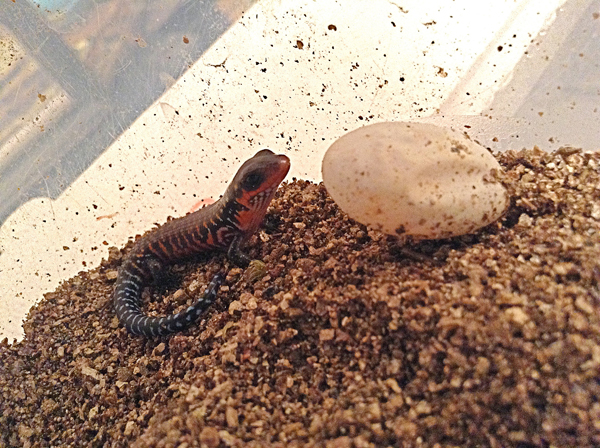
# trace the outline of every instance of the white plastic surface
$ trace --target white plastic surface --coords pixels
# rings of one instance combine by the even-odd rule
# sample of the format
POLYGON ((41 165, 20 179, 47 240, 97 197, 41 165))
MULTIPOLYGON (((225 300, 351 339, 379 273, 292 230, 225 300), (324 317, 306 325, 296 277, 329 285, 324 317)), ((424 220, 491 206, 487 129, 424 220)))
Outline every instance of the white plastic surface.
MULTIPOLYGON (((310 0, 264 0, 251 7, 172 86, 119 135, 113 134, 114 142, 93 161, 70 160, 76 171, 89 165, 83 174, 67 184, 57 198, 36 197, 20 205, 0 226, 0 337, 21 338, 21 321, 32 304, 78 271, 96 266, 111 246, 119 246, 167 217, 183 215, 202 200, 219 196, 241 162, 265 146, 291 157, 291 176, 320 180, 320 162, 327 147, 342 134, 368 123, 393 120, 421 120, 462 129, 485 146, 500 150, 536 145, 548 150, 569 144, 596 151, 600 140, 598 52, 599 1, 460 1, 310 0)), ((68 94, 63 102, 43 104, 41 113, 48 124, 71 100, 68 94)), ((28 123, 29 128, 15 126, 9 138, 29 138, 40 129, 37 123, 28 123)), ((75 121, 52 132, 65 134, 66 141, 78 138, 81 128, 75 121)), ((5 153, 28 150, 0 139, 0 167, 5 153)), ((144 82, 137 77, 124 89, 144 89, 144 82)), ((0 113, 0 125, 20 119, 0 113)), ((74 119, 92 123, 93 113, 87 112, 74 119)), ((127 61, 121 66, 111 66, 108 76, 126 68, 127 61)), ((18 195, 18 188, 12 192, 0 191, 4 196, 18 195)), ((154 63, 148 69, 160 71, 160 63, 154 63)), ((32 87, 30 95, 43 94, 32 87)), ((99 134, 106 129, 96 123, 99 134)), ((16 43, 23 53, 30 51, 16 43)))

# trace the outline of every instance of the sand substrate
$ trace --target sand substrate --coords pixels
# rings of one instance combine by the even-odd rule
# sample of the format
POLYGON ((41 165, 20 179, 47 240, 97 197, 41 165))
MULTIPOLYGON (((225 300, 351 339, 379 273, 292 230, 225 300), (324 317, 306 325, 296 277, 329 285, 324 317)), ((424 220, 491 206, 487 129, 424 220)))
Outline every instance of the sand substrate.
POLYGON ((215 272, 227 265, 231 270, 216 302, 194 326, 183 333, 154 340, 131 336, 119 325, 110 303, 118 268, 131 243, 122 250, 111 249, 109 261, 64 283, 35 306, 25 324, 26 336, 20 343, 0 343, 0 447, 24 446, 123 447, 396 447, 400 446, 583 447, 600 446, 600 154, 586 154, 568 148, 551 155, 534 149, 497 156, 504 168, 512 203, 505 217, 475 234, 436 242, 399 242, 347 219, 320 185, 298 180, 281 187, 268 215, 266 226, 248 245, 249 254, 266 262, 268 275, 252 284, 221 255, 172 267, 163 282, 144 292, 147 313, 170 314, 191 304, 215 272))

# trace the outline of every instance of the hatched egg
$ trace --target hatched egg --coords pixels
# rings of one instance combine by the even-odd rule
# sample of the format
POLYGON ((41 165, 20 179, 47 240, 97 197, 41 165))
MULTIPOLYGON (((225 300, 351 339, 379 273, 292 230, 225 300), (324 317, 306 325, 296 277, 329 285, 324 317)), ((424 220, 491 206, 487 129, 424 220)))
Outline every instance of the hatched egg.
POLYGON ((495 179, 494 172, 502 170, 499 164, 487 150, 458 131, 423 123, 397 122, 385 122, 359 128, 341 137, 332 144, 325 155, 322 166, 323 181, 328 192, 339 206, 352 218, 361 223, 394 235, 408 234, 418 238, 437 239, 470 233, 498 219, 505 211, 509 203, 508 193, 503 185, 495 179))

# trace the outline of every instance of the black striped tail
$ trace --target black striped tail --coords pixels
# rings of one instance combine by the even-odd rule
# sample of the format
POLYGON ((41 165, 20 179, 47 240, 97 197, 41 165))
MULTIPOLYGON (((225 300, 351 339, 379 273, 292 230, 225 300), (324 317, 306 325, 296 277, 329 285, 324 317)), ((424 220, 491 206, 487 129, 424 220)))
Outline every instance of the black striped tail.
POLYGON ((114 301, 115 310, 119 320, 127 329, 131 333, 148 337, 153 337, 165 335, 184 330, 196 321, 201 314, 214 302, 219 288, 224 280, 224 274, 218 272, 208 285, 202 297, 195 303, 183 311, 169 316, 161 317, 146 316, 141 309, 141 291, 143 287, 142 277, 130 269, 123 269, 119 274, 115 290, 114 301))

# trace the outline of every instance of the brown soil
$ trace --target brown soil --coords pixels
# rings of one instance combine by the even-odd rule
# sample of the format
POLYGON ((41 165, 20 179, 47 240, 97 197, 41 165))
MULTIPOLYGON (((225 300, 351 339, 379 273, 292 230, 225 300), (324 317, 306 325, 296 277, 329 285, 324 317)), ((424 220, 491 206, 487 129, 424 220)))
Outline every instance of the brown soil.
MULTIPOLYGON (((95 270, 83 272, 44 297, 25 322, 26 338, 15 344, 0 343, 0 446, 213 447, 241 446, 282 447, 492 446, 499 447, 600 446, 600 155, 564 149, 552 155, 535 150, 499 154, 512 200, 510 208, 501 220, 472 235, 434 242, 409 242, 401 248, 395 240, 353 222, 338 209, 321 186, 298 180, 280 189, 269 214, 267 227, 248 244, 250 254, 267 262, 267 276, 249 285, 240 269, 232 268, 215 304, 194 327, 181 334, 152 341, 128 335, 115 318, 110 302, 118 266, 130 246, 116 251, 95 270)), ((145 311, 160 314, 172 313, 189 305, 216 271, 228 263, 221 254, 205 262, 191 262, 171 268, 165 282, 146 291, 145 311)))

